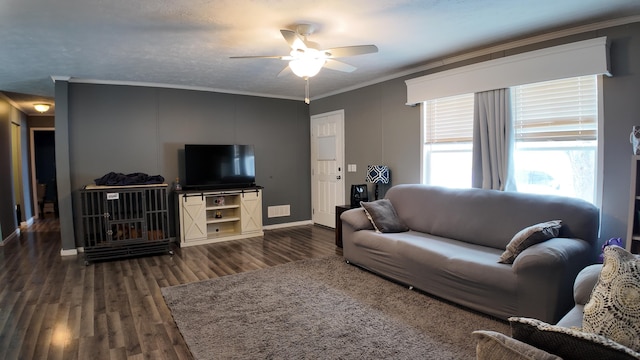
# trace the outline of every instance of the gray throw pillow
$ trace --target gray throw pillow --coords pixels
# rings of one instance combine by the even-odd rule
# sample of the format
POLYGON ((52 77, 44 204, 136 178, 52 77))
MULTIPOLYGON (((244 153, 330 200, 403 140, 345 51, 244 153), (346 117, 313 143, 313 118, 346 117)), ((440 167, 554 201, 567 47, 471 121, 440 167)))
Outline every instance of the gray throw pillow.
POLYGON ((506 249, 500 257, 498 263, 512 264, 518 255, 527 248, 535 244, 540 243, 558 236, 561 226, 561 220, 554 220, 530 226, 518 232, 510 241, 507 245, 506 249))
POLYGON ((588 302, 584 307, 583 330, 604 336, 630 348, 636 351, 640 351, 640 259, 619 246, 607 246, 604 250, 604 262, 595 287, 588 302))
POLYGON ((582 331, 572 328, 563 327, 555 325, 551 325, 536 319, 517 317, 512 317, 508 319, 511 326, 513 338, 534 346, 538 348, 566 359, 594 360, 609 359, 625 360, 640 359, 640 354, 625 346, 603 336, 596 334, 582 331))
POLYGON ((360 203, 369 219, 377 232, 388 233, 392 233, 408 231, 409 229, 399 218, 391 202, 387 199, 383 199, 370 202, 360 202, 360 203))

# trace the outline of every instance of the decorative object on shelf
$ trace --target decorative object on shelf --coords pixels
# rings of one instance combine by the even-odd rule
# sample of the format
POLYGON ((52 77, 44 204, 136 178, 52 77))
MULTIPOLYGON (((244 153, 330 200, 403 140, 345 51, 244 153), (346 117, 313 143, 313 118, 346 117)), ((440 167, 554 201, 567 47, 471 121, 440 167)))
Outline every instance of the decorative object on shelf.
POLYGON ((632 131, 630 135, 630 142, 632 145, 633 154, 636 155, 640 155, 640 126, 632 126, 632 131))
POLYGON ((356 185, 351 185, 351 190, 350 203, 351 207, 356 207, 360 206, 360 201, 365 201, 365 202, 369 201, 368 196, 368 189, 366 184, 360 184, 356 185))
POLYGON ((219 219, 222 218, 222 212, 219 210, 218 209, 215 213, 215 218, 219 219))
POLYGON ((224 206, 225 204, 225 200, 224 196, 219 196, 214 199, 214 202, 216 206, 224 206))
POLYGON ((182 184, 181 186, 180 181, 178 177, 177 177, 174 183, 174 190, 179 191, 183 190, 182 189, 182 184))
POLYGON ((384 165, 367 165, 367 171, 366 182, 375 184, 375 200, 378 200, 379 194, 379 187, 378 189, 379 183, 388 184, 390 180, 390 171, 388 166, 384 165))

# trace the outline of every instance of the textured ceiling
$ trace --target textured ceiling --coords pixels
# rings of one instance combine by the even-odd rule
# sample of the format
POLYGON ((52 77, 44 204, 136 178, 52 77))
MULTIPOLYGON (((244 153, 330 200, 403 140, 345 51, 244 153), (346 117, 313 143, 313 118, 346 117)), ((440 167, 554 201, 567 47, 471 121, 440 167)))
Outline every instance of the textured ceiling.
POLYGON ((365 44, 376 44, 380 52, 342 59, 359 69, 349 74, 324 69, 311 80, 311 98, 320 97, 400 74, 434 60, 479 47, 498 44, 523 37, 585 24, 640 14, 640 0, 332 0, 316 1, 294 0, 165 0, 143 1, 119 0, 0 0, 0 89, 25 112, 32 112, 31 103, 46 99, 53 102, 54 86, 51 76, 100 83, 141 84, 205 89, 301 100, 304 96, 304 81, 292 75, 278 78, 277 74, 286 66, 286 62, 275 59, 229 59, 230 56, 259 55, 286 55, 290 50, 278 31, 301 23, 312 23, 318 28, 310 38, 325 48, 365 44))

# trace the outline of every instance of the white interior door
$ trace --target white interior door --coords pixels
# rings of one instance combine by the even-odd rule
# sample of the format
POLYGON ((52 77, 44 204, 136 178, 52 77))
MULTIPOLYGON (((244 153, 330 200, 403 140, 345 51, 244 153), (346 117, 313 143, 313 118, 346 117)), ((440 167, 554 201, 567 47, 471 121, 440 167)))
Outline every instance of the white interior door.
POLYGON ((335 206, 344 204, 345 200, 344 179, 344 110, 332 112, 311 116, 311 152, 312 206, 312 219, 314 223, 335 228, 335 206))

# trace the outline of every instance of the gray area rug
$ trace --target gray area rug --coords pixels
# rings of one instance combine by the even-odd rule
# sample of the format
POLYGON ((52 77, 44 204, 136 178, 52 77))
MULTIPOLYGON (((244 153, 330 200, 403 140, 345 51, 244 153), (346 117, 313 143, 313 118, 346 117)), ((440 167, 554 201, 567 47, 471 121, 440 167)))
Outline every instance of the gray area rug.
POLYGON ((345 263, 341 257, 333 256, 328 258, 305 260, 266 269, 231 275, 199 282, 163 288, 162 293, 175 321, 192 353, 197 359, 475 359, 475 345, 471 332, 479 329, 492 330, 510 334, 508 324, 461 308, 407 288, 345 263))

